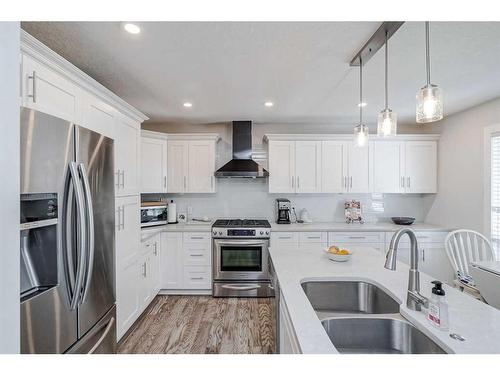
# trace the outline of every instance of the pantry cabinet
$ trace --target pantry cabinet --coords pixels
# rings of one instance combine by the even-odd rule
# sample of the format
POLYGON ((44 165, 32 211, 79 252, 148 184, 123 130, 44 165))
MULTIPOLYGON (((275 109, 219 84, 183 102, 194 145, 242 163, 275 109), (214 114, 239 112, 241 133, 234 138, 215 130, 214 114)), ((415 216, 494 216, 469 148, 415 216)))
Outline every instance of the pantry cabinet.
POLYGON ((370 141, 366 147, 356 147, 350 135, 303 135, 270 134, 263 138, 268 142, 269 186, 270 193, 396 193, 437 193, 437 135, 403 135, 395 137, 390 140, 378 139, 370 141))
POLYGON ((214 174, 216 165, 216 143, 219 139, 219 135, 207 133, 208 134, 169 134, 167 145, 167 192, 172 193, 212 193, 216 191, 214 174))
POLYGON ((141 148, 141 193, 163 193, 167 192, 167 160, 168 154, 167 147, 167 141, 166 136, 152 135, 152 132, 142 131, 141 148))

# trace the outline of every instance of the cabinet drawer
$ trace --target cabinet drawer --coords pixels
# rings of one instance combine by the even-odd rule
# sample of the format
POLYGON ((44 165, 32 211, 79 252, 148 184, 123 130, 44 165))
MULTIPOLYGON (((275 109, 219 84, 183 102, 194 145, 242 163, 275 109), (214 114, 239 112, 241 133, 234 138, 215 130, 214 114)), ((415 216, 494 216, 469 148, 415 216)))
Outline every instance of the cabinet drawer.
MULTIPOLYGON (((444 246, 444 242, 448 232, 433 232, 435 231, 429 232, 420 231, 415 233, 419 244, 428 243, 438 243, 444 246)), ((401 237, 400 242, 401 245, 409 246, 409 236, 405 235, 401 237)), ((395 232, 386 232, 386 242, 389 244, 395 232)))
POLYGON ((327 233, 325 232, 300 232, 299 235, 299 244, 316 243, 327 243, 327 233))
POLYGON ((184 278, 184 289, 211 289, 211 267, 207 266, 185 266, 184 269, 183 280, 184 278))
POLYGON ((271 233, 271 242, 276 244, 279 243, 289 243, 287 244, 293 243, 297 243, 298 245, 299 238, 299 234, 295 232, 274 232, 276 233, 271 233))
POLYGON ((195 242, 202 242, 209 243, 210 241, 211 236, 210 232, 187 232, 183 235, 184 239, 184 243, 195 242))
POLYGON ((202 243, 198 244, 199 243, 188 243, 184 244, 183 255, 184 265, 189 266, 211 266, 211 249, 202 243))
POLYGON ((336 243, 381 243, 385 242, 385 232, 329 232, 328 238, 330 245, 336 245, 336 243))

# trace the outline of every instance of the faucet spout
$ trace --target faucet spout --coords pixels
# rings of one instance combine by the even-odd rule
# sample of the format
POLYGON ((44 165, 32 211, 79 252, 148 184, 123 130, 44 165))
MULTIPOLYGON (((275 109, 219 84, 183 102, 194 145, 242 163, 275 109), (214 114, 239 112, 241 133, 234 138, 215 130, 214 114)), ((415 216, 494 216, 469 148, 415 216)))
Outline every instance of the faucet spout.
POLYGON ((409 228, 404 228, 397 231, 392 238, 390 244, 389 249, 386 255, 385 268, 391 270, 395 270, 396 268, 397 251, 401 237, 405 234, 409 235, 411 252, 410 255, 410 265, 408 286, 407 299, 407 307, 413 310, 420 311, 423 306, 428 306, 428 299, 420 294, 420 283, 418 265, 418 247, 417 238, 414 231, 409 228))

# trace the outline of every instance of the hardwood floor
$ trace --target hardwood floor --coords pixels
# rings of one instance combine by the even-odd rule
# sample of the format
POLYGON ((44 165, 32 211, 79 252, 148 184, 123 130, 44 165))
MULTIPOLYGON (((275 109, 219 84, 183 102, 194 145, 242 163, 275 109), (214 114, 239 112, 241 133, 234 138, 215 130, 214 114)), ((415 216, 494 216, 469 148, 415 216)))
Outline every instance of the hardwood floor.
POLYGON ((275 327, 274 298, 214 298, 210 296, 157 296, 144 313, 119 343, 117 352, 124 354, 139 353, 143 354, 154 353, 215 354, 220 353, 231 354, 270 354, 275 352, 275 327))

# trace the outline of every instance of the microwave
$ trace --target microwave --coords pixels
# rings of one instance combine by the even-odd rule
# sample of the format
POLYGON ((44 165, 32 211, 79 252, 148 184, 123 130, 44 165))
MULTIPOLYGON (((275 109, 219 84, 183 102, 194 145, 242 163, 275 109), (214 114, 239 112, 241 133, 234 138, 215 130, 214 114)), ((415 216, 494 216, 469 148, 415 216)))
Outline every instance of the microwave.
POLYGON ((147 227, 167 224, 168 220, 167 213, 167 205, 141 206, 141 227, 147 227))

